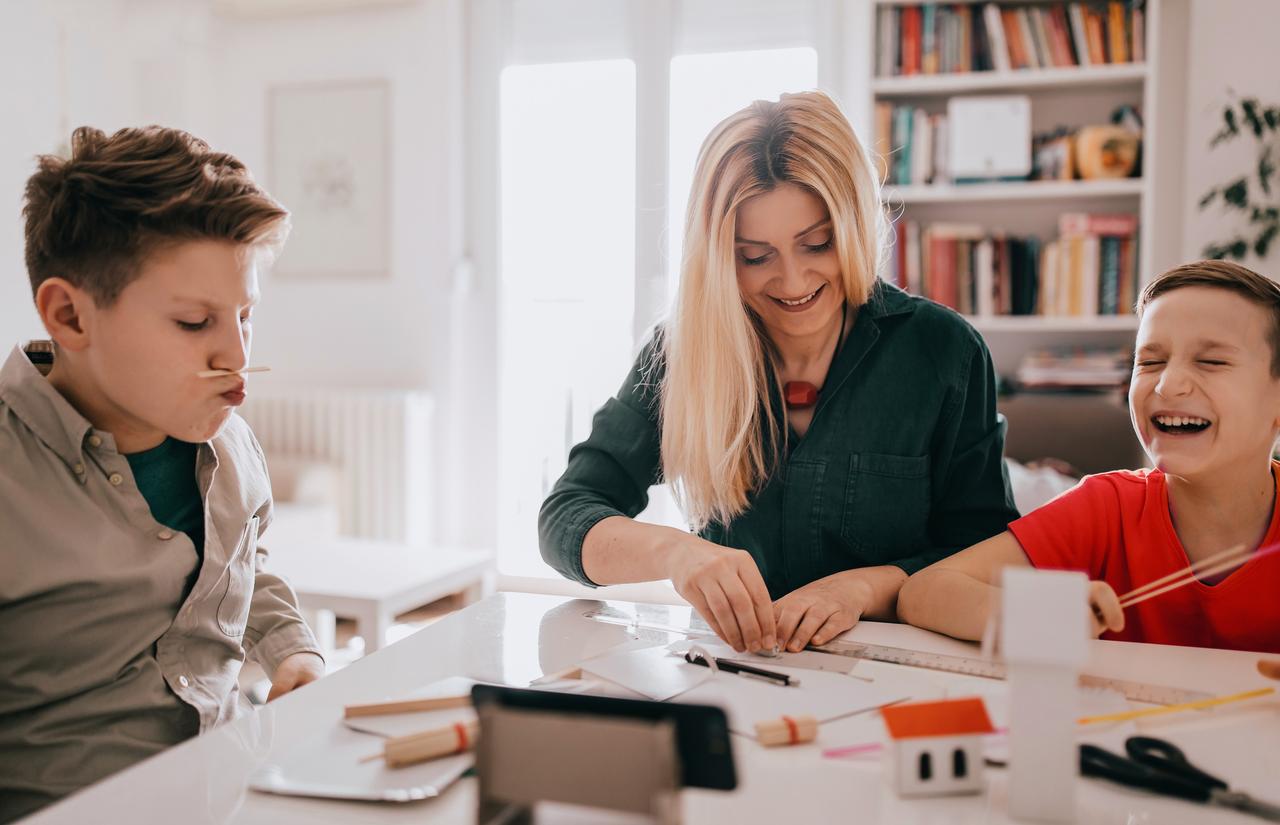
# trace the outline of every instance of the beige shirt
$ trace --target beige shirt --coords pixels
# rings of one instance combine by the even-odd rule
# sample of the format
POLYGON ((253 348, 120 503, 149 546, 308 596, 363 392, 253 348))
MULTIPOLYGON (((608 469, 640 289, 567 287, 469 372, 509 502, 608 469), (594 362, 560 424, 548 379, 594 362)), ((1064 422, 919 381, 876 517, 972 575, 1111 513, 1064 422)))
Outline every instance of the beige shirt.
POLYGON ((237 676, 248 651, 272 674, 285 657, 301 651, 319 652, 316 640, 300 616, 295 595, 284 579, 264 571, 267 554, 257 541, 271 520, 272 503, 265 459, 246 422, 234 415, 213 439, 199 447, 196 470, 205 512, 205 544, 202 562, 190 538, 155 521, 110 433, 96 430, 50 384, 21 348, 15 348, 0 370, 0 821, 5 821, 95 781, 236 715, 238 700, 237 676), (185 588, 200 564, 189 594, 185 588))

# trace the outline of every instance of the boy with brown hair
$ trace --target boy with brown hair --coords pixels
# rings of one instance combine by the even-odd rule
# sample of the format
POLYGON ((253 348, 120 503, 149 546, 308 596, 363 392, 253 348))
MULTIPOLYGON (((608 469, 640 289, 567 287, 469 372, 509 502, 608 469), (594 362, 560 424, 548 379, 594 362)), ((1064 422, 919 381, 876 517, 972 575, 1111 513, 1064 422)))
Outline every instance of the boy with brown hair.
MULTIPOLYGON (((916 573, 899 595, 899 616, 906 622, 961 638, 979 639, 998 601, 1001 572, 1008 565, 1085 571, 1092 580, 1090 598, 1096 616, 1094 631, 1109 639, 1272 652, 1280 652, 1280 554, 1254 553, 1237 568, 1121 610, 1116 596, 1240 544, 1257 551, 1280 543, 1280 504, 1276 496, 1279 465, 1272 456, 1280 426, 1280 285, 1236 263, 1203 260, 1172 269, 1148 284, 1137 306, 1140 320, 1129 400, 1132 423, 1155 469, 1111 472, 1085 477, 1074 489, 1009 525, 1009 530, 916 573)), ((1275 662, 1261 669, 1280 672, 1275 662)))
POLYGON ((242 163, 180 130, 151 127, 106 134, 87 127, 75 131, 69 160, 43 155, 25 190, 26 261, 35 303, 52 341, 14 349, 0 370, 0 598, 0 821, 22 815, 236 715, 238 673, 248 650, 272 677, 272 698, 322 676, 324 662, 287 583, 266 571, 258 537, 271 521, 272 503, 264 456, 248 427, 233 411, 243 400, 260 254, 284 242, 289 213, 256 185, 242 163))

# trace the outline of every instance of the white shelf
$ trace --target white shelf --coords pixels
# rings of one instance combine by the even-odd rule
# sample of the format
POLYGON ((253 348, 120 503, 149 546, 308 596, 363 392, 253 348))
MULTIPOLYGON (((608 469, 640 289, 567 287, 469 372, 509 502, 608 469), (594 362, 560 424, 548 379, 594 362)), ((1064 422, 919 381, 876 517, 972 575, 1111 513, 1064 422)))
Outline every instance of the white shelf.
POLYGON ((982 184, 886 186, 883 191, 884 199, 890 203, 916 204, 927 203, 961 203, 1003 201, 1070 200, 1105 198, 1140 197, 1143 192, 1144 181, 1138 177, 1111 180, 1069 181, 1025 181, 982 184))
POLYGON ((1012 90, 1060 87, 1089 87, 1117 85, 1139 85, 1149 76, 1146 64, 1117 64, 1092 67, 1014 70, 903 76, 873 78, 871 84, 873 95, 898 97, 915 96, 940 96, 973 91, 1012 90))
POLYGON ((1139 319, 1133 315, 1119 315, 1117 316, 1071 317, 1023 316, 966 316, 967 320, 980 332, 1063 332, 1136 331, 1139 319))

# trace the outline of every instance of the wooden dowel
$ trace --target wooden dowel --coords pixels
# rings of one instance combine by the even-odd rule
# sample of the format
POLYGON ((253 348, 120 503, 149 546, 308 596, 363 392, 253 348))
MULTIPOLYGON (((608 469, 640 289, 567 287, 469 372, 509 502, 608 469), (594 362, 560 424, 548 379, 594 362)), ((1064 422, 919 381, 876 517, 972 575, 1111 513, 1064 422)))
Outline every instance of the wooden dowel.
POLYGON ((426 731, 387 739, 384 744, 382 753, 360 758, 361 763, 383 758, 389 768, 400 768, 437 758, 461 753, 473 748, 479 733, 479 720, 472 719, 426 731))
POLYGON ((1162 586, 1189 573, 1198 573, 1205 568, 1220 561, 1239 554, 1249 555, 1245 550, 1245 546, 1240 544, 1178 570, 1168 575, 1131 590, 1119 597, 1121 602, 1162 586))
POLYGON ((249 373, 257 373, 270 371, 272 368, 265 366, 257 366, 253 367, 248 367, 238 370, 207 370, 201 371, 196 374, 198 378, 205 378, 226 376, 249 373))
POLYGON ((813 742, 817 738, 818 722, 814 716, 803 715, 794 717, 788 716, 756 723, 755 728, 759 743, 766 747, 786 746, 813 742))
POLYGON ((387 701, 345 706, 344 718, 353 718, 404 713, 423 712, 464 707, 468 707, 472 704, 470 695, 452 695, 446 696, 387 701))
POLYGON ((1258 554, 1250 554, 1242 558, 1233 558, 1201 570, 1197 573, 1187 573, 1185 578, 1173 581, 1157 589, 1146 592, 1136 597, 1127 596, 1120 601, 1120 607, 1124 609, 1163 594, 1180 588, 1200 580, 1200 578, 1229 570, 1239 566, 1253 556, 1269 554, 1280 548, 1278 546, 1258 554))

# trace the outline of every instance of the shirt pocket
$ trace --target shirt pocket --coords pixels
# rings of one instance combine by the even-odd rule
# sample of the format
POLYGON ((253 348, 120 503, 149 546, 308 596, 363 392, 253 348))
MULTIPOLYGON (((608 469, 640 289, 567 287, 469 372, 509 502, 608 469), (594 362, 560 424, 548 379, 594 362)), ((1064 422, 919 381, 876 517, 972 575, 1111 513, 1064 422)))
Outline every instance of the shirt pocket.
POLYGON ((865 566, 884 564, 919 553, 928 543, 928 523, 931 505, 930 457, 859 453, 851 456, 841 531, 842 538, 851 546, 865 566))
POLYGON ((233 637, 242 637, 246 626, 253 592, 254 570, 259 524, 259 517, 254 516, 249 521, 226 570, 226 585, 217 612, 217 624, 224 634, 233 637))

